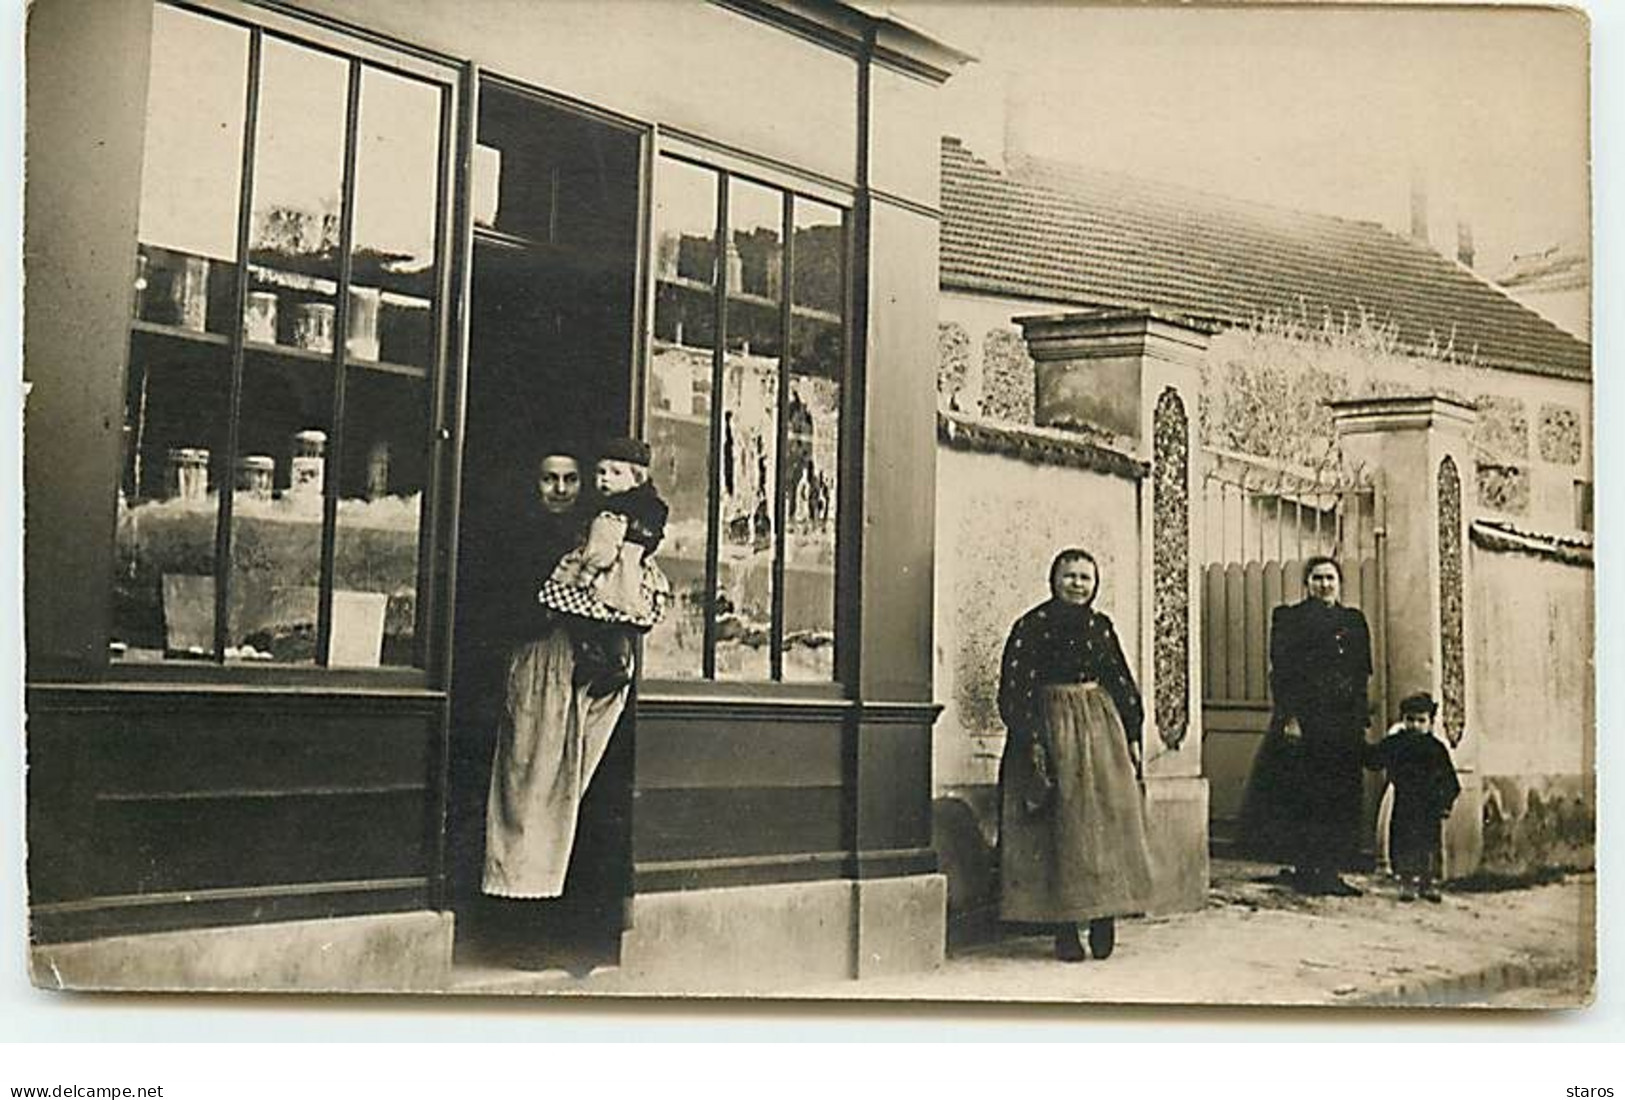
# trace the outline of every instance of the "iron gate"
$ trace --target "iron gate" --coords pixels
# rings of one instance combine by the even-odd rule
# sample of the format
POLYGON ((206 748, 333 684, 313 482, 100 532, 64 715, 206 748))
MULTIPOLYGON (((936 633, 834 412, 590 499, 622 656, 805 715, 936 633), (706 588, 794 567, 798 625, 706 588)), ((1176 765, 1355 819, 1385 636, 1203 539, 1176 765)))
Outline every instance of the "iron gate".
POLYGON ((1268 629, 1273 608, 1303 599, 1303 564, 1314 555, 1329 555, 1339 562, 1344 576, 1342 602, 1363 611, 1371 625, 1374 673, 1371 689, 1374 702, 1386 699, 1382 563, 1385 532, 1382 483, 1374 471, 1338 469, 1309 470, 1241 455, 1210 451, 1202 488, 1202 584, 1204 771, 1210 782, 1211 833, 1217 845, 1235 844, 1247 781, 1270 715, 1268 629))

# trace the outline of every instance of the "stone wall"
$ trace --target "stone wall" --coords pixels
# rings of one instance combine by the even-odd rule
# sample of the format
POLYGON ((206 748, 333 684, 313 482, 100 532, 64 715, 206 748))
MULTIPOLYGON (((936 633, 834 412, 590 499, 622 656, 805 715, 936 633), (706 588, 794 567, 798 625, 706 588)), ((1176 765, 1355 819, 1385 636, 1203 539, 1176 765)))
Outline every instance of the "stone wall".
MULTIPOLYGON (((941 870, 948 876, 949 942, 981 938, 991 930, 996 913, 997 772, 1005 735, 995 703, 1003 644, 1016 617, 1048 597, 1047 569, 1056 551, 1080 545, 1098 557, 1103 581, 1097 606, 1112 618, 1132 663, 1141 652, 1138 484, 1133 478, 1080 466, 1040 463, 1002 453, 968 450, 943 444, 938 459, 935 695, 945 708, 934 729, 935 841, 941 870)), ((1064 447, 1064 433, 1028 429, 1026 436, 1047 448, 1064 447)))
POLYGON ((1473 739, 1481 782, 1479 810, 1483 828, 1482 871, 1517 875, 1538 868, 1590 866, 1593 858, 1595 745, 1593 572, 1590 567, 1528 553, 1494 550, 1471 547, 1467 608, 1478 638, 1469 671, 1473 699, 1466 736, 1473 739))
MULTIPOLYGON (((1389 329, 1370 317, 1308 322, 1277 317, 1214 334, 1202 367, 1203 393, 1197 410, 1202 440, 1210 446, 1318 467, 1328 456, 1332 435, 1326 400, 1385 395, 1435 393, 1480 405, 1474 467, 1462 470, 1468 515, 1495 515, 1550 531, 1570 531, 1578 526, 1579 483, 1591 482, 1591 391, 1586 382, 1483 368, 1451 347, 1405 350, 1389 329)), ((1065 311, 1054 302, 943 292, 940 309, 944 355, 943 407, 1031 424, 1031 369, 1011 318, 1065 311)))

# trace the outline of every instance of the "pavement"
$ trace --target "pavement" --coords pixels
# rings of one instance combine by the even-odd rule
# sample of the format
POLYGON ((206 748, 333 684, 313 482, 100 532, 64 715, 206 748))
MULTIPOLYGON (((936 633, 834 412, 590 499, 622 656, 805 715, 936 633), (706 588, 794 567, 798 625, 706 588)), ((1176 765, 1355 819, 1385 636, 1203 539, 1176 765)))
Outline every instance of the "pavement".
MULTIPOLYGON (((1055 961, 1049 936, 1015 936, 957 951, 934 971, 769 989, 684 988, 686 995, 892 1001, 1339 1006, 1427 1006, 1506 1008, 1573 1008, 1589 1003, 1595 972, 1595 875, 1581 873, 1550 884, 1485 893, 1446 892, 1442 903, 1401 903, 1392 881, 1380 876, 1348 876, 1366 892, 1358 898, 1304 897, 1276 882, 1274 865, 1214 860, 1208 903, 1203 910, 1119 921, 1116 951, 1109 960, 1067 964, 1055 961)), ((556 972, 463 971, 452 989, 473 994, 671 995, 679 990, 643 988, 628 975, 606 967, 583 979, 556 972)))
POLYGON ((933 972, 849 983, 796 994, 866 999, 1311 1006, 1389 1005, 1470 1007, 1575 1008, 1589 1002, 1595 973, 1595 878, 1590 874, 1571 876, 1558 883, 1487 893, 1445 893, 1442 903, 1399 902, 1397 888, 1386 876, 1347 876, 1366 893, 1358 898, 1300 896, 1275 880, 1276 866, 1215 860, 1207 907, 1200 911, 1119 921, 1116 951, 1109 960, 1065 965, 1054 960, 1049 936, 1010 938, 958 952, 933 972))

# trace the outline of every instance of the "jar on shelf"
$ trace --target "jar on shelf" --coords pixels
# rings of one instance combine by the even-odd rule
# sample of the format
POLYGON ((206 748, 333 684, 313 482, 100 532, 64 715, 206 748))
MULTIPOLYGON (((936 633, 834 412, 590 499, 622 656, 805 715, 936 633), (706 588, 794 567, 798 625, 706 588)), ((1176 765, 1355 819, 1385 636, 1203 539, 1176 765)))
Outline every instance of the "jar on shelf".
POLYGON ((209 263, 206 258, 195 256, 179 257, 179 263, 170 286, 175 322, 178 327, 195 332, 206 331, 209 273, 209 263))
POLYGON ((301 349, 325 353, 333 350, 335 319, 335 307, 329 302, 306 302, 295 306, 293 331, 294 345, 301 349))
POLYGON ((273 291, 253 291, 248 293, 244 306, 243 326, 245 339, 250 342, 273 344, 277 342, 278 297, 273 291))
POLYGON ((501 187, 502 151, 489 145, 477 144, 474 151, 471 196, 475 225, 489 228, 494 227, 497 221, 501 187))
POLYGON ((377 500, 389 495, 391 452, 390 443, 386 440, 378 440, 369 450, 367 467, 366 496, 368 500, 377 500))
POLYGON ((300 501, 321 500, 324 490, 326 432, 309 428, 294 434, 290 464, 290 492, 300 501))
POLYGON ((168 449, 166 486, 171 497, 185 502, 201 502, 207 500, 210 451, 204 448, 186 447, 168 449))
POLYGON ((380 353, 379 320, 381 292, 378 288, 351 286, 348 293, 348 310, 346 347, 350 356, 356 360, 377 361, 380 353))
POLYGON ((150 257, 142 250, 137 256, 136 263, 136 271, 134 283, 133 314, 138 319, 143 318, 145 310, 145 300, 149 283, 150 257))
POLYGON ((275 468, 275 459, 270 455, 245 455, 238 460, 236 475, 236 490, 256 500, 269 500, 272 496, 275 468))

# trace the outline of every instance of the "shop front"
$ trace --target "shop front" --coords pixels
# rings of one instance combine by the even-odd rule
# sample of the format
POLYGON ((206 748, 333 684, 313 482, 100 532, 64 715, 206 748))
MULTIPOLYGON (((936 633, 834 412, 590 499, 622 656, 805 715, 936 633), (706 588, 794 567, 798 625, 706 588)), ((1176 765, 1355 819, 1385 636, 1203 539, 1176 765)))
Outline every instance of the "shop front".
POLYGON ((501 960, 498 940, 568 938, 650 981, 789 981, 931 965, 943 949, 944 889, 931 848, 932 607, 937 233, 935 92, 963 56, 860 5, 821 2, 441 3, 109 0, 92 8, 45 0, 30 14, 25 259, 28 808, 31 939, 69 985, 445 988, 453 959, 501 960), (478 881, 505 626, 531 594, 503 584, 538 452, 629 431, 652 444, 652 476, 672 509, 660 560, 676 591, 671 613, 642 643, 639 683, 589 797, 565 898, 516 912, 481 896, 478 881))

